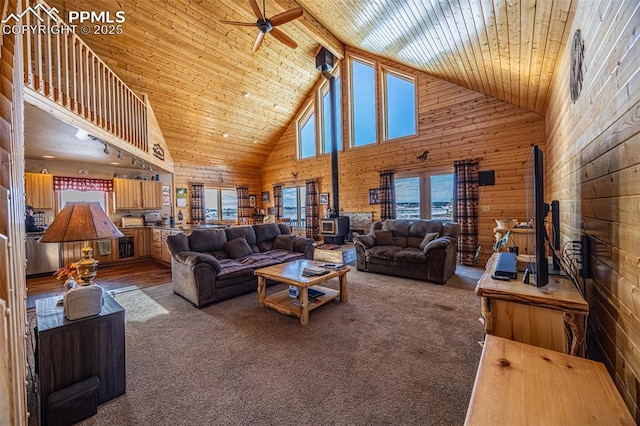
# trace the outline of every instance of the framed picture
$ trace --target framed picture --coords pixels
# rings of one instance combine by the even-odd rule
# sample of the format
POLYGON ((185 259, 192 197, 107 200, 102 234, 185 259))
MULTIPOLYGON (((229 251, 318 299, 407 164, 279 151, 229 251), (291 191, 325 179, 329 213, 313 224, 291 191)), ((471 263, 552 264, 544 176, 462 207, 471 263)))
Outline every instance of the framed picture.
POLYGON ((188 192, 187 188, 176 188, 176 206, 179 207, 186 207, 187 205, 187 200, 188 192))
POLYGON ((162 188, 162 195, 165 196, 170 196, 170 188, 172 188, 168 185, 163 185, 162 188))
POLYGON ((328 205, 329 203, 329 193, 320 193, 319 196, 319 204, 322 205, 328 205))
POLYGON ((275 207, 268 207, 267 211, 268 215, 275 215, 275 207))
POLYGON ((249 196, 249 203, 250 207, 256 207, 256 195, 254 194, 249 196))
POLYGON ((163 206, 169 206, 171 205, 170 198, 169 196, 163 196, 162 198, 163 206))
POLYGON ((369 204, 380 204, 380 192, 379 188, 374 188, 376 189, 369 189, 369 204))
POLYGON ((263 191, 261 194, 261 200, 264 202, 270 202, 270 192, 268 191, 263 191))

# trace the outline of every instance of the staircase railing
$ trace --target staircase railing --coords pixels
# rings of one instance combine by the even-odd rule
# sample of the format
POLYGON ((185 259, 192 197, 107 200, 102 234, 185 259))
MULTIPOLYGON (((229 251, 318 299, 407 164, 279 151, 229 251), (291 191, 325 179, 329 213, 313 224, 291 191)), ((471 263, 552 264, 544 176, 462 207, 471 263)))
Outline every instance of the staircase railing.
MULTIPOLYGON (((25 85, 44 96, 134 146, 148 153, 147 114, 146 102, 137 95, 74 33, 73 28, 64 22, 54 10, 41 0, 25 0, 25 7, 33 8, 22 16, 22 25, 38 25, 49 29, 55 27, 56 31, 24 31, 24 41, 25 85)), ((76 25, 75 31, 81 27, 76 25)))

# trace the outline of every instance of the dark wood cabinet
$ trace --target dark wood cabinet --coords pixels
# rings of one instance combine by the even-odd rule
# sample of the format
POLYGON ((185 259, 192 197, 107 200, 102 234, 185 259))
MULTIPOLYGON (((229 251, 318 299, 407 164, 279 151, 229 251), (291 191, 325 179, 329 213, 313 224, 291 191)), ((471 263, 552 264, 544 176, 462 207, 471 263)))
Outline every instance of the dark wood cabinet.
POLYGON ((51 393, 96 375, 101 380, 98 392, 98 405, 126 393, 125 362, 125 311, 108 293, 103 292, 103 305, 100 314, 72 321, 65 318, 62 306, 55 305, 60 297, 47 298, 36 301, 36 309, 38 333, 37 346, 38 368, 38 408, 40 425, 48 425, 46 410, 47 398, 51 393))

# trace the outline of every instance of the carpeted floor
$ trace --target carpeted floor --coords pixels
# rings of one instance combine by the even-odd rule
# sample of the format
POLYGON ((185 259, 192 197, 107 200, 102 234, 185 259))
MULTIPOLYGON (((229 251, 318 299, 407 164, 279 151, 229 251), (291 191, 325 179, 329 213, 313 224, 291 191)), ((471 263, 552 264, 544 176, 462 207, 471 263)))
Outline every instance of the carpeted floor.
MULTIPOLYGON (((444 286, 417 281, 355 271, 355 266, 349 274, 349 303, 328 303, 311 312, 309 325, 301 327, 297 318, 282 315, 270 309, 258 307, 257 296, 252 293, 199 310, 174 294, 169 284, 116 294, 116 299, 126 310, 127 394, 100 406, 98 414, 82 423, 86 425, 289 425, 312 424, 353 425, 459 425, 463 423, 481 351, 477 343, 484 337, 480 321, 480 300, 473 291, 482 269, 459 267, 457 274, 444 286)), ((270 293, 283 286, 269 287, 270 293)))

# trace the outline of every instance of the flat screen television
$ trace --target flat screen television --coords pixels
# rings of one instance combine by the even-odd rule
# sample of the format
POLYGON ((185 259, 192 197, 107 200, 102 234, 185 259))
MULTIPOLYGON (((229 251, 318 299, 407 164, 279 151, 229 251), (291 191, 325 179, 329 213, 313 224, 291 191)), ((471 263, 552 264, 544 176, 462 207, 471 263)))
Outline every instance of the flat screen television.
POLYGON ((547 236, 545 225, 545 220, 549 210, 549 205, 544 202, 544 176, 543 153, 536 144, 532 150, 525 169, 526 207, 527 221, 533 224, 535 231, 535 241, 534 248, 535 260, 529 264, 529 273, 534 273, 536 286, 541 287, 547 285, 549 281, 549 273, 545 247, 545 243, 547 236))

